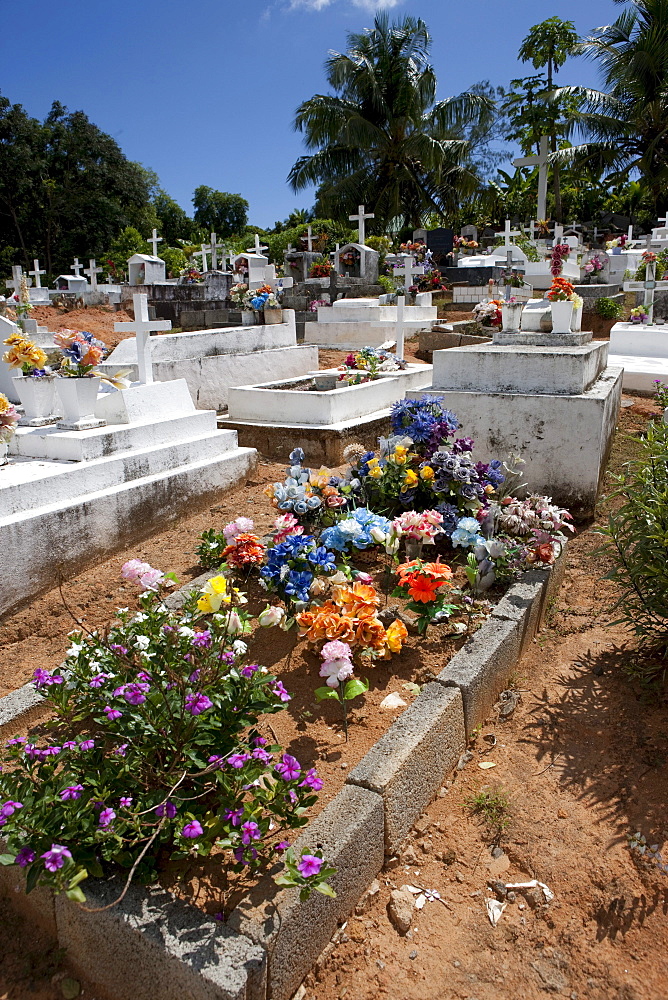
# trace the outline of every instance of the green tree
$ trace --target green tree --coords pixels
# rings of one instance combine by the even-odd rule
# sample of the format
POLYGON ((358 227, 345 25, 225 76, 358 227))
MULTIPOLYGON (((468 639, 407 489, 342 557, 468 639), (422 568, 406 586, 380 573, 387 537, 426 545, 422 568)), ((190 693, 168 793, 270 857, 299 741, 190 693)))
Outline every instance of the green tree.
POLYGON ((179 239, 190 240, 193 234, 194 228, 193 221, 184 210, 169 194, 159 187, 151 199, 158 219, 158 224, 162 237, 173 247, 179 239))
POLYGON ((133 227, 126 227, 112 242, 108 250, 102 257, 101 262, 105 270, 105 277, 108 272, 116 280, 121 280, 127 272, 127 262, 135 253, 148 254, 152 253, 152 249, 138 230, 133 227))
POLYGON ((249 203, 239 194, 232 194, 215 190, 202 184, 194 190, 193 203, 195 209, 194 218, 195 224, 216 232, 217 236, 224 238, 243 232, 247 225, 249 203))
POLYGON ((298 159, 287 178, 295 192, 314 184, 320 185, 316 209, 342 221, 362 202, 377 215, 372 228, 380 232, 395 219, 417 226, 424 212, 445 213, 476 188, 477 179, 467 163, 468 143, 460 137, 464 128, 492 110, 487 96, 469 93, 436 102, 436 78, 429 60, 431 37, 424 21, 411 17, 392 24, 386 15, 377 15, 372 30, 348 35, 346 54, 333 53, 326 62, 326 78, 335 94, 317 94, 298 107, 293 127, 304 133, 305 145, 311 153, 298 159))
MULTIPOLYGON (((569 56, 577 52, 578 36, 572 21, 563 20, 556 15, 532 27, 523 41, 519 51, 519 58, 524 62, 531 62, 535 69, 547 68, 546 82, 548 94, 552 92, 555 74, 564 64, 569 56)), ((553 186, 556 220, 562 222, 562 212, 559 165, 555 163, 553 167, 553 186)), ((549 131, 551 153, 557 151, 558 135, 556 126, 549 131)))
POLYGON ((612 184, 627 180, 637 173, 648 190, 653 214, 668 208, 668 0, 630 0, 629 4, 613 24, 599 29, 579 44, 579 52, 595 60, 602 74, 605 90, 600 91, 577 87, 563 88, 557 92, 576 95, 583 103, 571 120, 585 141, 557 155, 561 162, 588 163, 596 170, 605 173, 612 184))

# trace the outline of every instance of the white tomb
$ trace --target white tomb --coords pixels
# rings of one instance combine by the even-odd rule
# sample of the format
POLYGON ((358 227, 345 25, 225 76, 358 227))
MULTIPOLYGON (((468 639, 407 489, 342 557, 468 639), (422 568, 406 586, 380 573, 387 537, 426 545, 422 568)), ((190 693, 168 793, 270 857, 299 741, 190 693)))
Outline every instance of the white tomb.
POLYGON ((249 289, 257 288, 266 283, 269 264, 268 258, 261 254, 257 254, 249 252, 233 256, 231 262, 233 271, 240 281, 242 281, 249 286, 249 289))
POLYGON ((129 285, 150 285, 165 282, 165 262, 157 256, 136 253, 128 261, 129 285))
POLYGON ((89 286, 86 278, 79 275, 70 275, 64 274, 56 277, 54 284, 54 288, 57 292, 65 292, 76 295, 78 297, 82 297, 89 286))
POLYGON ((658 379, 668 383, 668 324, 643 325, 626 322, 618 322, 612 328, 610 334, 610 363, 624 367, 623 388, 631 392, 654 393, 655 389, 654 381, 658 379))
MULTIPOLYGON (((319 346, 347 350, 355 350, 367 346, 377 346, 389 340, 395 340, 395 330, 397 322, 397 305, 381 305, 378 298, 344 299, 334 301, 331 307, 317 307, 318 323, 308 322, 305 327, 305 342, 319 346)), ((403 313, 403 324, 409 337, 424 330, 430 330, 437 317, 437 307, 430 305, 404 306, 403 313)))
MULTIPOLYGON (((489 343, 434 351, 434 383, 427 393, 441 397, 445 405, 456 413, 462 424, 462 433, 473 437, 480 460, 505 459, 514 452, 525 460, 522 475, 533 490, 545 493, 580 517, 592 515, 617 419, 622 387, 622 368, 608 364, 608 343, 588 341, 590 334, 581 334, 579 346, 541 346, 555 337, 537 334, 519 347, 489 343)), ((409 391, 408 397, 425 395, 409 391)))
MULTIPOLYGON (((253 468, 257 457, 255 449, 239 448, 235 431, 218 431, 216 411, 196 409, 184 379, 167 382, 150 382, 119 390, 109 387, 99 393, 95 413, 107 425, 83 431, 62 430, 57 427, 19 427, 10 445, 11 463, 3 468, 0 480, 0 547, 12 553, 13 569, 0 593, 0 614, 56 583, 60 574, 67 575, 138 540, 181 513, 216 498, 253 468)), ((147 331, 140 314, 137 326, 140 337, 147 331)), ((151 379, 150 364, 145 376, 151 379)))

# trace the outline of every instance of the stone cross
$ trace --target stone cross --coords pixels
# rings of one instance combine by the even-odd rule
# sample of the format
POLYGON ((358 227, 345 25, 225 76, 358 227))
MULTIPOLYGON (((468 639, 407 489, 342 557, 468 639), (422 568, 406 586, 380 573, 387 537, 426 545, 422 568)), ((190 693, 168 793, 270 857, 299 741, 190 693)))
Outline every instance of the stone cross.
POLYGON ((420 274, 424 273, 424 269, 423 265, 416 265, 414 258, 410 255, 403 255, 403 266, 398 268, 394 269, 394 275, 403 276, 406 289, 412 284, 412 278, 414 274, 420 274))
POLYGON ((144 293, 133 294, 134 312, 134 320, 130 322, 114 323, 115 332, 131 332, 135 334, 139 383, 143 385, 153 383, 153 378, 150 343, 150 332, 171 331, 171 321, 150 321, 148 310, 148 296, 144 293))
POLYGON ((84 273, 90 277, 91 290, 97 290, 97 274, 102 272, 104 268, 96 267, 96 259, 89 259, 89 269, 84 269, 84 273))
POLYGON ((313 252, 313 247, 312 226, 309 224, 307 228, 307 236, 305 237, 306 241, 307 247, 308 252, 313 252))
POLYGON ((495 233, 495 237, 504 236, 504 247, 508 248, 513 245, 511 241, 511 237, 516 236, 520 236, 522 235, 521 231, 512 231, 510 220, 506 219, 505 224, 504 232, 495 233))
POLYGON ((646 263, 646 273, 644 282, 638 281, 625 281, 623 287, 625 291, 635 291, 644 290, 644 306, 649 318, 648 320, 649 324, 653 324, 653 318, 654 298, 656 290, 668 290, 668 280, 663 280, 657 281, 655 275, 656 266, 655 262, 646 263))
POLYGON ((538 230, 535 220, 531 220, 530 226, 524 231, 529 235, 531 240, 534 241, 536 238, 536 233, 538 230))
POLYGON ((192 254, 196 257, 201 255, 202 259, 202 273, 207 273, 208 269, 208 258, 207 256, 209 248, 205 244, 201 244, 201 251, 197 251, 192 254))
POLYGON ((507 303, 511 297, 511 293, 512 287, 508 281, 512 270, 513 260, 512 250, 508 249, 506 253, 506 259, 507 257, 506 266, 507 269, 506 274, 506 280, 504 296, 507 303))
POLYGON ((12 267, 12 279, 5 282, 6 286, 13 289, 14 293, 18 295, 20 289, 22 276, 23 274, 22 269, 20 265, 16 265, 12 267))
POLYGON ((202 245, 202 250, 205 250, 211 254, 211 270, 218 270, 218 258, 217 254, 218 250, 223 248, 223 244, 218 244, 216 234, 215 232, 211 232, 210 237, 210 245, 206 246, 202 245))
POLYGON ((287 247, 285 252, 288 254, 292 253, 296 251, 296 248, 292 246, 291 242, 287 247))
POLYGON ((668 211, 664 216, 663 218, 660 217, 658 218, 659 228, 663 228, 668 227, 668 211))
POLYGON ((153 256, 156 257, 158 256, 157 244, 163 241, 163 238, 157 236, 157 228, 153 228, 152 233, 152 237, 146 242, 152 244, 153 250, 153 256))
POLYGON ((538 166, 539 170, 538 183, 538 196, 537 217, 542 220, 546 218, 546 209, 547 189, 548 171, 547 164, 549 152, 548 151, 548 136, 541 136, 539 146, 539 154, 537 155, 520 158, 513 160, 514 167, 529 166, 538 166))
POLYGON ((559 224, 555 224, 554 231, 554 236, 553 241, 554 245, 563 244, 563 234, 564 230, 563 225, 559 224))
POLYGON ((629 245, 633 240, 633 226, 634 225, 630 224, 627 231, 627 238, 629 245))
POLYGON ((39 270, 39 259, 34 259, 33 262, 34 270, 27 272, 31 275, 35 277, 35 288, 41 288, 41 275, 46 274, 46 270, 39 270))
POLYGON ((254 247, 245 249, 247 253, 253 253, 259 256, 264 256, 263 251, 269 249, 268 246, 262 245, 260 242, 259 235, 255 232, 254 247))
POLYGON ((375 213, 364 213, 365 205, 358 205, 358 215, 349 215, 349 220, 358 223, 358 236, 359 244, 364 246, 366 237, 365 232, 365 223, 366 219, 371 219, 375 218, 375 213))
POLYGON ((72 269, 76 277, 81 277, 80 273, 83 267, 83 265, 79 263, 78 257, 76 257, 72 265, 72 269))
MULTIPOLYGON (((397 296, 397 303, 396 307, 397 313, 397 318, 395 324, 395 355, 398 360, 404 360, 404 332, 406 323, 405 318, 405 304, 406 300, 404 295, 397 296)), ((374 323, 371 325, 383 326, 387 326, 387 320, 382 322, 374 323)))

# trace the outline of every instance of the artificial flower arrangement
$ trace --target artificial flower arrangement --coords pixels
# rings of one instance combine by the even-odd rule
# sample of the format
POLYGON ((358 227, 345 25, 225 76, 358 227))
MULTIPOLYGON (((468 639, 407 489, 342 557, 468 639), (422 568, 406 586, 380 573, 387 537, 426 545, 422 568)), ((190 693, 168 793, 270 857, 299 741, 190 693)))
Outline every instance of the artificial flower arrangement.
POLYGON ((453 238, 453 246, 455 250, 474 250, 479 247, 479 243, 474 240, 468 240, 467 238, 456 235, 453 238))
POLYGON ((268 295, 264 305, 264 310, 280 309, 281 307, 280 302, 276 294, 272 290, 268 295))
POLYGON ((204 279, 203 275, 194 264, 189 264, 180 272, 180 276, 183 280, 185 284, 201 283, 204 279))
POLYGON ((347 267, 353 267, 359 262, 360 258, 359 252, 353 248, 350 248, 340 254, 340 265, 347 267))
POLYGON ((414 294, 418 292, 439 291, 447 288, 443 281, 441 273, 438 268, 434 268, 422 275, 417 276, 417 283, 409 287, 408 291, 414 294))
POLYGON ((369 347, 364 347, 358 351, 348 354, 345 361, 345 365, 340 366, 341 374, 338 379, 352 385, 365 381, 374 380, 381 377, 383 373, 405 370, 407 366, 407 361, 398 358, 390 349, 395 346, 394 342, 386 342, 377 348, 369 347))
POLYGON ((257 312, 263 311, 266 306, 272 291, 271 286, 267 285, 263 285, 255 289, 246 291, 243 301, 243 309, 251 309, 257 312))
POLYGON ((548 300, 552 302, 563 301, 572 301, 575 291, 573 284, 566 279, 559 276, 554 276, 551 287, 547 293, 548 300))
POLYGON ((238 282, 231 286, 228 296, 233 305, 238 309, 246 309, 245 301, 249 290, 248 285, 242 282, 238 282))
POLYGON ((319 308, 324 307, 331 307, 332 305, 331 301, 329 301, 322 299, 315 299, 310 301, 308 307, 308 311, 315 313, 319 308))
POLYGON ((562 274, 564 261, 568 258, 571 251, 570 245, 566 243, 562 244, 555 244, 552 249, 550 257, 550 266, 551 274, 556 277, 562 274))
MULTIPOLYGON (((246 642, 236 637, 248 624, 239 593, 222 578, 211 580, 200 596, 189 595, 180 611, 167 609, 162 597, 167 576, 136 559, 123 566, 123 576, 143 588, 140 614, 118 610, 118 621, 107 633, 75 633, 62 670, 35 670, 34 684, 52 713, 36 738, 13 737, 0 754, 0 823, 5 844, 4 862, 25 870, 27 891, 42 884, 82 904, 85 879, 124 871, 121 899, 132 879, 154 882, 161 856, 168 851, 172 858, 197 859, 222 850, 232 871, 272 867, 289 845, 283 834, 306 824, 305 810, 314 803, 323 781, 310 769, 261 735, 261 717, 283 710, 291 698, 281 681, 258 663, 248 662, 246 642)), ((320 851, 303 851, 297 858, 293 851, 278 883, 334 895, 325 880, 330 873, 320 851)))
POLYGON ((17 324, 21 328, 24 320, 28 318, 31 311, 34 307, 30 301, 26 275, 22 274, 20 280, 19 289, 14 291, 7 299, 7 304, 13 309, 17 324))
POLYGON ((620 236, 607 241, 605 245, 607 249, 624 248, 628 242, 628 238, 627 234, 621 234, 620 236))
POLYGON ((0 442, 4 444, 8 444, 14 435, 19 418, 19 414, 15 407, 4 394, 0 393, 0 442))
POLYGON ((414 256, 417 263, 422 263, 425 259, 428 249, 424 242, 411 241, 400 244, 398 252, 402 254, 410 254, 414 256))
POLYGON ((275 483, 265 488, 264 495, 270 498, 273 507, 281 511, 290 511, 297 517, 309 522, 315 519, 325 522, 332 520, 332 513, 348 505, 351 489, 343 480, 324 467, 319 470, 312 470, 301 465, 305 457, 303 449, 295 447, 289 457, 291 464, 286 471, 287 475, 283 483, 275 483))
POLYGON ((1 359, 13 369, 20 369, 24 376, 37 377, 42 377, 51 373, 46 367, 48 359, 46 353, 32 342, 20 334, 12 334, 3 343, 10 348, 1 359))
POLYGON ((604 265, 599 256, 595 253, 584 265, 584 269, 586 277, 593 277, 603 270, 604 265))
MULTIPOLYGON (((508 286, 516 288, 520 288, 524 287, 524 276, 513 268, 509 269, 504 269, 498 280, 498 285, 508 286)), ((494 283, 494 279, 490 279, 490 283, 494 283)))
POLYGON ((649 319, 649 315, 642 304, 639 306, 635 307, 630 310, 629 321, 635 324, 647 323, 649 319))
POLYGON ((502 300, 492 299, 492 300, 480 302, 475 305, 472 311, 475 320, 485 327, 501 328, 502 324, 502 307, 504 303, 502 300))
POLYGON ((64 329, 52 335, 54 342, 64 355, 57 373, 62 377, 93 377, 100 374, 94 370, 96 365, 100 363, 106 351, 106 345, 88 332, 64 329))
POLYGON ((313 262, 309 270, 308 276, 312 278, 328 278, 334 269, 333 263, 327 257, 321 257, 313 262))

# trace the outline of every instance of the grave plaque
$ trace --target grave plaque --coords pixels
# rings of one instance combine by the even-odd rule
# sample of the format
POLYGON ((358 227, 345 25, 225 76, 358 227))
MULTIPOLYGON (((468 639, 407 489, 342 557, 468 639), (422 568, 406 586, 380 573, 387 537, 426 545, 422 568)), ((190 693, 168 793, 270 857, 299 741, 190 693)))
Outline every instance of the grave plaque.
POLYGON ((454 230, 440 227, 436 229, 428 231, 426 241, 428 249, 432 251, 434 264, 440 267, 445 266, 450 262, 446 259, 452 251, 453 245, 454 230))

